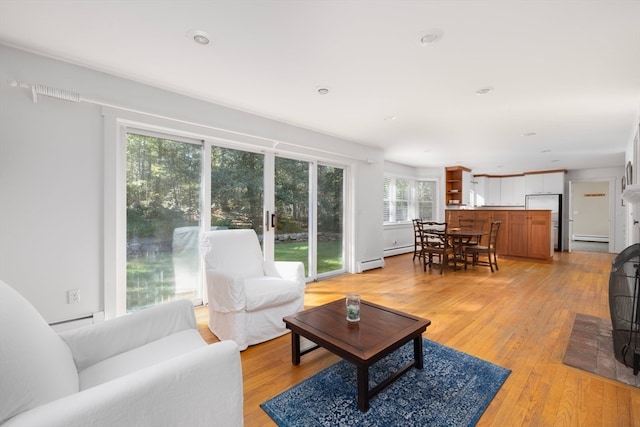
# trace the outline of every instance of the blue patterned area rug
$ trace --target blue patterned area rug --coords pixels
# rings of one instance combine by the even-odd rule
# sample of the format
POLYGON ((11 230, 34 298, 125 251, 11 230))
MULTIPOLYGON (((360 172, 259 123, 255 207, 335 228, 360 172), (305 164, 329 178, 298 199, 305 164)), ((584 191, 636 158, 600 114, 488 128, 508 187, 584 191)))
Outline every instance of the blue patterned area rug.
MULTIPOLYGON (((474 426, 512 371, 423 338, 424 366, 423 370, 411 369, 370 400, 370 409, 364 414, 357 407, 357 375, 355 366, 343 360, 260 405, 265 412, 281 427, 304 426, 469 426, 474 426)), ((370 368, 370 389, 413 358, 413 341, 378 362, 370 368)))

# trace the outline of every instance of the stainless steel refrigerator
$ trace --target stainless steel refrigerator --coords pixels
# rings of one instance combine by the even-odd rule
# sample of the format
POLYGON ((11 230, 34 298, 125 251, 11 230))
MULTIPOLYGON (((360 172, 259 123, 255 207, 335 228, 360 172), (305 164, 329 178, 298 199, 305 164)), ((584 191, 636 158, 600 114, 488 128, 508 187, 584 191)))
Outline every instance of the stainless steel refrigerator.
POLYGON ((562 251, 562 194, 534 194, 525 196, 525 209, 538 209, 551 210, 551 216, 554 244, 554 249, 557 251, 562 251))

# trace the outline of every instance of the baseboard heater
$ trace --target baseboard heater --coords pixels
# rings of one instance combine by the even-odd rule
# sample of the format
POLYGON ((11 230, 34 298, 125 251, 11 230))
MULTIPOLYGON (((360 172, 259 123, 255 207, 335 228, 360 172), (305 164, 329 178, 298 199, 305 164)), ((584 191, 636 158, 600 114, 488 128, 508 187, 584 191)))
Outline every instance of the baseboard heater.
POLYGON ((393 247, 382 250, 385 257, 390 256, 398 255, 406 253, 413 252, 414 250, 414 245, 408 245, 406 246, 393 247))
POLYGON ((359 261, 357 265, 357 273, 361 273, 367 270, 384 267, 384 259, 382 258, 377 258, 375 259, 363 261, 359 261))
POLYGON ((605 243, 609 242, 609 237, 604 235, 593 235, 579 234, 576 234, 572 235, 572 240, 577 241, 599 242, 605 242, 605 243))

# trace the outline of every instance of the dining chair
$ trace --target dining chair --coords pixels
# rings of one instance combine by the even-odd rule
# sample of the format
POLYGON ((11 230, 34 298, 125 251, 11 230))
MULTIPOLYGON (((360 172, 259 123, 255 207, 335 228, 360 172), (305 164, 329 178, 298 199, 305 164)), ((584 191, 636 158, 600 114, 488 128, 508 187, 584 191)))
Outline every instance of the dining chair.
POLYGON ((495 270, 499 270, 497 259, 496 245, 499 231, 501 225, 501 221, 495 221, 491 223, 488 241, 488 245, 484 246, 485 245, 464 246, 464 268, 467 269, 467 265, 469 261, 469 256, 471 259, 471 263, 473 266, 478 265, 489 266, 493 273, 495 265, 495 270), (486 260, 485 260, 480 257, 486 257, 486 260))
POLYGON ((449 263, 450 258, 453 260, 454 266, 456 261, 453 255, 453 249, 447 231, 447 222, 442 223, 429 221, 420 223, 422 227, 421 234, 422 238, 421 243, 423 262, 423 268, 426 273, 427 265, 432 269, 436 264, 440 270, 441 275, 444 269, 449 263), (434 263, 434 258, 438 258, 438 263, 434 263))
MULTIPOLYGON (((484 229, 485 221, 484 219, 460 218, 459 221, 459 226, 461 230, 481 231, 484 229)), ((477 245, 481 244, 481 240, 482 236, 478 236, 473 238, 468 238, 466 241, 462 242, 465 246, 470 246, 477 245)))
POLYGON ((416 256, 420 259, 422 256, 422 251, 421 242, 422 238, 421 231, 422 227, 421 225, 422 219, 413 219, 414 242, 414 247, 413 260, 415 260, 416 256))

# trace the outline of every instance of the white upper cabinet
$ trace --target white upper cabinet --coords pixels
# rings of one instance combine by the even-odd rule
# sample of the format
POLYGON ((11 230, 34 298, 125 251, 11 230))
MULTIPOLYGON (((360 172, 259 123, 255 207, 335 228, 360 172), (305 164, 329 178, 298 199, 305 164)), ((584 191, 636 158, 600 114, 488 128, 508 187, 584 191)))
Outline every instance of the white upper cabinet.
POLYGON ((514 176, 510 177, 500 177, 501 185, 501 197, 500 204, 503 206, 524 206, 525 198, 524 176, 514 176))
POLYGON ((487 190, 486 187, 487 177, 483 176, 477 176, 479 177, 474 177, 472 181, 473 195, 472 201, 474 206, 483 206, 487 204, 486 201, 487 190))
POLYGON ((564 171, 559 172, 545 173, 526 174, 524 178, 525 182, 525 194, 564 194, 564 171))
POLYGON ((469 206, 473 203, 473 196, 472 175, 469 171, 463 170, 462 175, 462 182, 463 180, 462 189, 462 204, 469 206))
POLYGON ((497 178, 489 177, 486 184, 485 188, 487 192, 485 199, 488 206, 501 206, 501 178, 497 178))
POLYGON ((492 177, 486 177, 475 177, 476 182, 475 189, 475 200, 476 206, 524 206, 525 196, 525 185, 524 176, 492 177))

